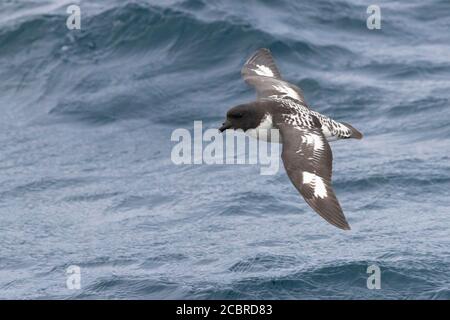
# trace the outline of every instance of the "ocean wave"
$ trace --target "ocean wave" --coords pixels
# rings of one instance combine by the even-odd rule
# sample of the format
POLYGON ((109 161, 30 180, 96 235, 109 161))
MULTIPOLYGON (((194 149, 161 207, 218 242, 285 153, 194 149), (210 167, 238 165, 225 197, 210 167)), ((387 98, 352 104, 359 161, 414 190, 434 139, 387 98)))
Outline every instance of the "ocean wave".
POLYGON ((385 263, 379 266, 382 271, 382 290, 367 290, 367 268, 371 262, 359 262, 345 263, 325 266, 277 277, 250 277, 244 280, 239 280, 214 291, 205 291, 197 293, 196 297, 214 299, 314 299, 319 296, 323 299, 397 299, 402 298, 425 299, 446 299, 450 298, 450 292, 443 281, 436 275, 441 273, 446 268, 439 261, 433 270, 427 269, 412 261, 408 264, 385 263), (417 294, 420 289, 421 293, 417 294))
POLYGON ((348 49, 334 45, 321 45, 299 40, 277 37, 241 21, 204 21, 189 13, 169 8, 139 4, 125 4, 85 18, 83 30, 72 32, 64 29, 65 17, 60 15, 33 16, 26 20, 1 30, 0 41, 4 44, 0 50, 0 57, 15 55, 14 63, 5 77, 9 76, 36 95, 27 98, 28 107, 43 106, 51 121, 55 117, 68 121, 79 121, 94 125, 110 123, 119 120, 147 118, 161 123, 172 116, 171 112, 178 112, 184 108, 179 96, 187 97, 200 89, 193 87, 180 87, 177 83, 207 83, 204 73, 215 74, 212 83, 223 83, 225 79, 240 83, 236 56, 241 64, 246 52, 261 46, 268 46, 283 56, 294 52, 309 60, 336 63, 338 56, 349 60, 352 54, 348 49), (27 43, 33 43, 33 47, 25 53, 22 49, 27 43), (34 66, 25 74, 18 66, 34 66), (42 84, 36 86, 36 78, 42 84), (44 92, 39 92, 43 86, 44 92))

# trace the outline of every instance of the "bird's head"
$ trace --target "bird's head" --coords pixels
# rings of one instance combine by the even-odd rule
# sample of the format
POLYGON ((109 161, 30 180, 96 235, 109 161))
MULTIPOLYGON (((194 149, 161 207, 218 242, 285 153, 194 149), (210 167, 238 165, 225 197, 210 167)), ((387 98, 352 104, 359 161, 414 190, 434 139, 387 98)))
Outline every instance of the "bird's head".
POLYGON ((245 132, 249 129, 253 129, 257 127, 261 122, 261 120, 265 113, 259 111, 252 104, 243 104, 232 108, 228 111, 226 116, 226 120, 223 124, 219 129, 220 133, 228 129, 235 129, 233 130, 241 129, 245 132))

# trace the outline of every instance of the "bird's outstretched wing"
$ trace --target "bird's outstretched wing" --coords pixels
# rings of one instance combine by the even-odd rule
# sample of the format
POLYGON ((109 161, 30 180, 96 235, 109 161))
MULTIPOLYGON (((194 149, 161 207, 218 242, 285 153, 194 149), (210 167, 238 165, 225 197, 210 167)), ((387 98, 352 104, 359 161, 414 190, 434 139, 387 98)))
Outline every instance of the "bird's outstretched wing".
POLYGON ((258 98, 291 98, 305 104, 305 100, 301 89, 298 87, 286 81, 282 80, 281 75, 277 67, 269 49, 263 48, 255 52, 247 61, 244 65, 241 71, 242 76, 246 83, 255 88, 258 98))
POLYGON ((321 216, 328 222, 337 227, 348 231, 350 227, 344 215, 340 205, 332 188, 331 178, 332 174, 332 153, 329 145, 320 128, 314 128, 300 127, 282 122, 279 126, 283 142, 282 159, 288 175, 291 181, 304 198, 307 203, 321 216))

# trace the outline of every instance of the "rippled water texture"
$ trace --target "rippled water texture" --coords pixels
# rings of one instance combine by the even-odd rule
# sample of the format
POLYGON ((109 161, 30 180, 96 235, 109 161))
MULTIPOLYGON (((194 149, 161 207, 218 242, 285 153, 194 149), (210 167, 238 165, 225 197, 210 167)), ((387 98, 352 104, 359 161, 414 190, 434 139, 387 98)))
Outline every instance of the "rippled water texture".
POLYGON ((170 299, 174 298, 339 299, 450 299, 450 161, 450 1, 381 1, 382 30, 367 30, 365 1, 224 1, 81 1, 81 31, 66 29, 66 1, 27 1, 9 0, 0 2, 0 298, 107 298, 170 299), (170 160, 172 131, 177 128, 193 129, 193 120, 202 120, 204 128, 218 128, 230 106, 254 99, 254 92, 240 79, 240 68, 248 56, 259 47, 270 47, 285 78, 302 87, 312 109, 354 125, 364 133, 364 139, 333 142, 335 190, 353 230, 346 233, 326 223, 305 204, 282 169, 277 175, 261 176, 258 165, 174 165, 170 160), (367 290, 367 266, 377 264, 381 269, 381 290, 367 290), (81 290, 68 290, 66 270, 71 264, 81 267, 81 290))

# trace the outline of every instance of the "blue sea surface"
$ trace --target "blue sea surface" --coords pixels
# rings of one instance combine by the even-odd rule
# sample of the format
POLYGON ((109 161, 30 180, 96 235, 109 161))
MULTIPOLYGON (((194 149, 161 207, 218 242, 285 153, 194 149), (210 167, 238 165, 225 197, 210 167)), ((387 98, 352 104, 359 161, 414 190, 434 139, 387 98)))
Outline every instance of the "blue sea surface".
POLYGON ((0 299, 450 299, 450 1, 444 0, 378 1, 381 11, 381 30, 369 30, 366 25, 368 0, 276 1, 261 0, 81 1, 81 30, 68 30, 66 8, 72 1, 9 0, 0 2, 0 299), (332 142, 334 187, 352 230, 343 232, 327 223, 304 202, 281 167, 277 175, 260 175, 260 165, 175 165, 171 159, 171 133, 178 128, 193 130, 194 121, 203 121, 203 128, 219 128, 229 107, 255 99, 255 92, 242 81, 239 71, 247 58, 260 47, 270 48, 284 78, 302 88, 310 108, 356 127, 364 134, 364 139, 332 142), (81 267, 81 289, 67 288, 67 267, 74 265, 81 267), (367 289, 368 267, 374 264, 381 268, 381 289, 367 289))

